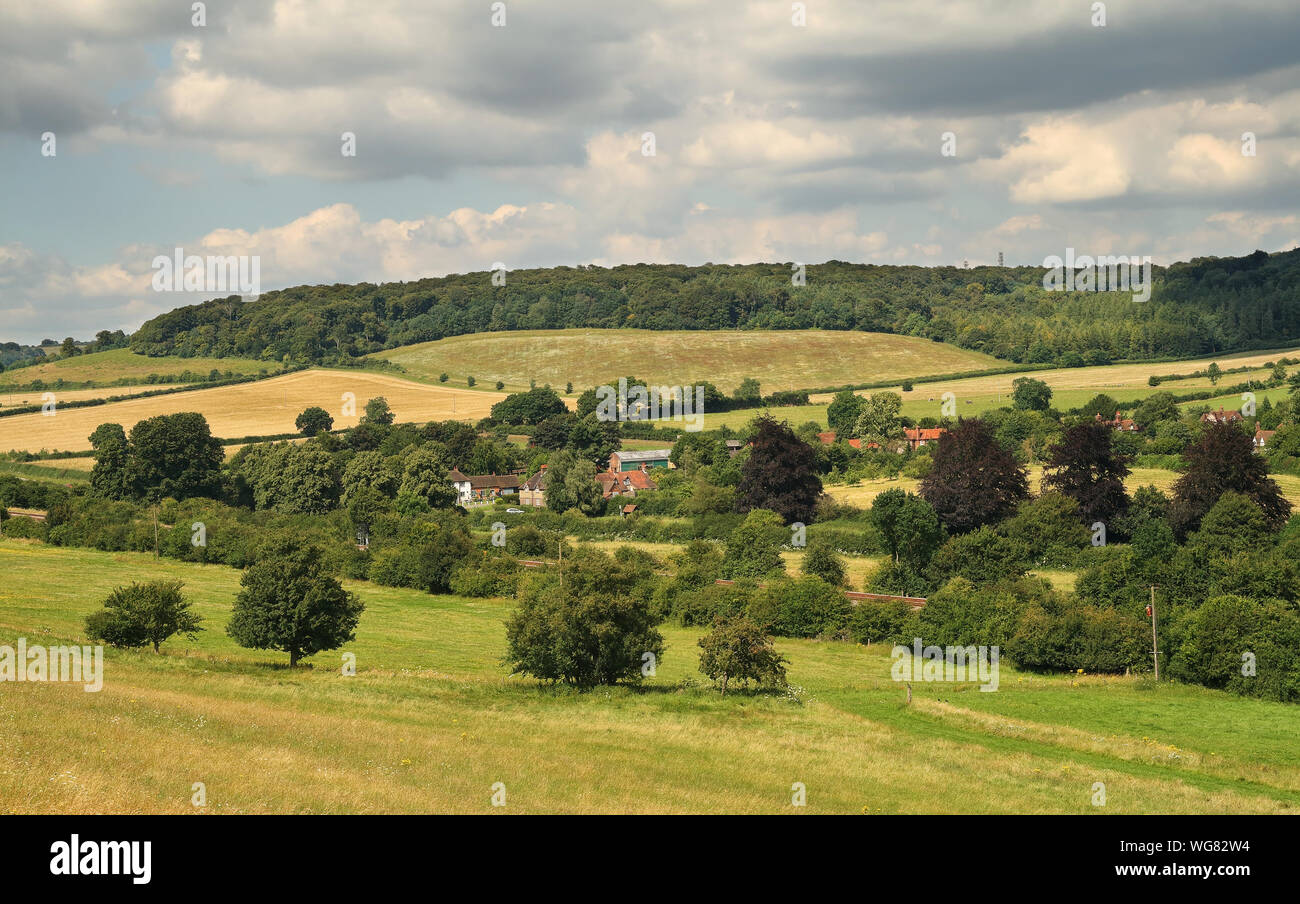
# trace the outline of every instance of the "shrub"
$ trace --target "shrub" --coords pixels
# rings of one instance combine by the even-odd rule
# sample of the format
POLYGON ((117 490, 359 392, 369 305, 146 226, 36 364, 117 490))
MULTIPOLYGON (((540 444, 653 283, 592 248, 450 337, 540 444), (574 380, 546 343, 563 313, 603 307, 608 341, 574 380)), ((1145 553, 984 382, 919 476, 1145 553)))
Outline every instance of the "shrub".
POLYGON ((1006 654, 1022 668, 1037 670, 1055 670, 1118 673, 1150 662, 1149 629, 1144 622, 1113 609, 1094 606, 1076 597, 1046 599, 1030 607, 1022 616, 1011 641, 1006 644, 1006 654))
POLYGON ((848 619, 850 604, 842 592, 814 575, 793 580, 781 580, 760 591, 750 604, 749 613, 752 618, 775 634, 792 637, 834 636, 842 633, 848 619))
POLYGON ((909 628, 914 622, 913 611, 908 604, 900 600, 886 601, 864 600, 853 607, 848 619, 847 627, 849 635, 855 642, 864 644, 877 643, 897 644, 910 642, 915 633, 909 628))
POLYGON ((450 581, 450 592, 463 596, 481 598, 492 597, 512 597, 516 595, 521 567, 516 560, 507 556, 497 556, 485 555, 481 561, 475 564, 467 564, 455 571, 450 581))
POLYGON ((714 681, 724 696, 730 682, 739 681, 747 687, 751 681, 761 685, 786 687, 785 658, 774 649, 770 638, 761 627, 745 616, 731 618, 718 618, 714 623, 712 631, 698 641, 701 651, 699 670, 714 681))
POLYGON ((1237 596, 1223 595, 1210 599, 1188 616, 1179 645, 1170 662, 1170 671, 1175 678, 1237 693, 1284 701, 1300 701, 1300 669, 1294 653, 1300 647, 1300 618, 1276 602, 1259 603, 1237 596))
POLYGON ((157 654, 161 644, 175 634, 184 633, 192 640, 200 628, 201 617, 192 611, 191 602, 181 594, 182 582, 157 581, 115 588, 103 602, 104 608, 86 617, 87 634, 91 639, 118 647, 133 648, 151 645, 157 654))

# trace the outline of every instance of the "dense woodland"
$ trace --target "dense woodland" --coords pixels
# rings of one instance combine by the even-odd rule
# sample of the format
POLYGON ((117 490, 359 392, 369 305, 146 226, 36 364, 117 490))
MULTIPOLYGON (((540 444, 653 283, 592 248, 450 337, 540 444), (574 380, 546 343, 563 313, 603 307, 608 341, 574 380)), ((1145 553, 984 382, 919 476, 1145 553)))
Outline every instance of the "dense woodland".
POLYGON ((792 286, 790 264, 564 267, 510 272, 503 286, 493 286, 489 273, 481 272, 401 283, 297 287, 268 293, 247 304, 235 296, 180 308, 146 322, 131 338, 132 349, 152 356, 244 356, 300 362, 339 363, 389 348, 451 336, 490 331, 573 328, 720 329, 815 329, 876 331, 932 338, 1020 363, 1101 364, 1120 359, 1172 358, 1282 345, 1300 339, 1300 251, 1269 255, 1261 251, 1242 258, 1202 258, 1155 270, 1151 301, 1136 304, 1131 293, 1048 292, 1042 288, 1042 268, 875 266, 833 261, 807 268, 807 285, 792 286))

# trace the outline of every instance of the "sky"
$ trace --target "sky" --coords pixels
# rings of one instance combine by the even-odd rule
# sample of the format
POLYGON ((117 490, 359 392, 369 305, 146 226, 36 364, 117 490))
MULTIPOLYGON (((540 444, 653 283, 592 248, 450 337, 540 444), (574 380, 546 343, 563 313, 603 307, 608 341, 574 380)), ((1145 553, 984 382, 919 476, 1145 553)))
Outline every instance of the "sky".
POLYGON ((174 0, 43 0, 0 6, 0 340, 86 339, 102 328, 131 330, 158 313, 228 292, 156 291, 154 261, 161 254, 257 256, 262 291, 296 285, 409 280, 450 273, 583 264, 824 261, 932 265, 1041 265, 1049 254, 1149 254, 1159 265, 1201 256, 1289 250, 1300 244, 1300 4, 1293 0, 855 0, 733 2, 568 0, 316 0, 178 2, 174 0))

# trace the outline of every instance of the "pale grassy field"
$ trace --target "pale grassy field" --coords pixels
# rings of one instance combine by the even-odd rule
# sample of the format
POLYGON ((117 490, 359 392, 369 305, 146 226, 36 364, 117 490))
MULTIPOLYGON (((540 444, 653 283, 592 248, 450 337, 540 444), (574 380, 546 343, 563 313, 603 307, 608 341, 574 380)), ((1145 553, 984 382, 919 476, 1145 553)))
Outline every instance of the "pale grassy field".
POLYGON ((758 379, 764 392, 978 370, 1005 364, 989 356, 922 339, 888 334, 830 331, 671 331, 578 330, 497 332, 461 336, 390 350, 379 355, 404 366, 412 375, 435 379, 443 371, 459 382, 471 374, 483 386, 502 379, 509 389, 527 388, 530 378, 561 391, 570 380, 577 391, 628 375, 664 385, 681 385, 707 380, 728 392, 747 376, 758 379))
POLYGON ((979 693, 972 684, 915 684, 912 706, 889 676, 888 650, 839 642, 779 641, 795 689, 787 695, 720 695, 698 683, 696 631, 666 627, 667 652, 643 689, 615 688, 579 693, 507 675, 500 663, 509 601, 460 599, 352 583, 367 605, 355 643, 357 677, 339 676, 340 652, 318 654, 308 667, 288 671, 282 654, 241 650, 222 631, 239 582, 233 569, 0 540, 0 642, 53 643, 82 641, 82 619, 116 583, 161 578, 183 579, 209 629, 192 642, 178 637, 161 654, 106 651, 104 689, 86 694, 79 685, 15 683, 0 694, 0 813, 194 813, 192 783, 206 783, 208 813, 452 812, 457 813, 737 812, 750 813, 1090 813, 1093 782, 1107 783, 1106 813, 1288 812, 1300 805, 1300 723, 1296 708, 1135 678, 1025 675, 1002 663, 999 693, 979 693), (506 786, 507 807, 494 809, 489 800, 496 781, 506 786), (790 807, 793 782, 807 787, 807 808, 790 807))
POLYGON ((384 395, 400 423, 455 419, 475 421, 487 415, 502 394, 438 388, 395 377, 356 371, 312 369, 256 382, 61 411, 50 417, 39 413, 0 418, 0 450, 80 450, 89 448, 88 437, 100 423, 117 422, 127 429, 143 418, 191 410, 204 414, 215 436, 230 438, 295 432, 295 418, 307 407, 317 405, 332 413, 336 429, 356 425, 368 399, 384 395), (354 393, 357 413, 348 417, 342 413, 343 393, 354 393))
POLYGON ((48 383, 61 378, 69 382, 107 382, 129 377, 144 377, 150 374, 173 375, 187 371, 206 374, 215 369, 224 374, 228 370, 240 375, 259 373, 263 369, 274 371, 279 367, 279 363, 240 358, 212 358, 148 357, 124 348, 82 355, 18 369, 0 374, 0 388, 17 382, 25 384, 40 379, 48 383))
MULTIPOLYGON (((1250 373, 1225 375, 1220 384, 1231 384, 1268 376, 1262 364, 1284 357, 1300 357, 1300 349, 1282 349, 1262 352, 1250 352, 1171 362, 1126 364, 1078 368, 1068 368, 996 375, 915 385, 911 392, 903 393, 901 387, 861 391, 860 396, 882 391, 900 392, 904 399, 903 414, 915 418, 927 416, 939 417, 943 393, 952 392, 956 398, 958 414, 969 415, 1010 404, 1013 380, 1023 376, 1043 381, 1053 389, 1053 405, 1061 410, 1082 406, 1099 393, 1106 393, 1122 403, 1129 403, 1161 390, 1177 393, 1213 388, 1206 377, 1171 381, 1154 388, 1147 385, 1150 376, 1197 371, 1216 361, 1224 369, 1247 366, 1261 369, 1250 373)), ((811 400, 820 403, 830 401, 830 395, 814 395, 811 400)))

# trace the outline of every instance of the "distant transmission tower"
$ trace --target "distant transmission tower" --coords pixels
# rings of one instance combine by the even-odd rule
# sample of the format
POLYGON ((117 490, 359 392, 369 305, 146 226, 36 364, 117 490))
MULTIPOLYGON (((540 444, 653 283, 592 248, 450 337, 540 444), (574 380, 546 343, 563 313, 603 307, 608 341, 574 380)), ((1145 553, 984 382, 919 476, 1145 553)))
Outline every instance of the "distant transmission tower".
POLYGON ((1004 267, 1004 260, 1003 253, 999 250, 997 257, 997 263, 998 267, 1004 267))

